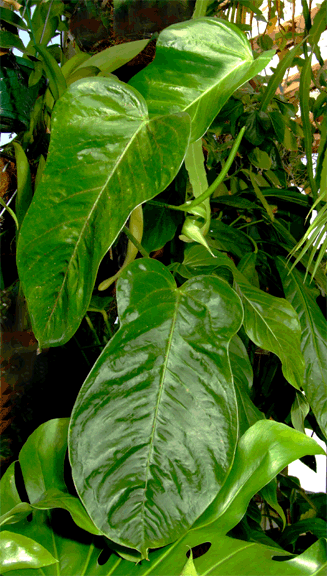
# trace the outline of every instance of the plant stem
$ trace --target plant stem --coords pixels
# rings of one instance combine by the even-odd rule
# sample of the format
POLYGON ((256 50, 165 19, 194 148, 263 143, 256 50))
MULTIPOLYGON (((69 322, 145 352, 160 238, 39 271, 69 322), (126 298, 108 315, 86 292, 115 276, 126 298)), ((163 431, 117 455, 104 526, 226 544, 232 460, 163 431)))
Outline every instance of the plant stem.
POLYGON ((126 235, 128 238, 134 245, 142 255, 143 257, 148 258, 150 257, 148 253, 146 251, 126 226, 124 226, 123 230, 126 235))

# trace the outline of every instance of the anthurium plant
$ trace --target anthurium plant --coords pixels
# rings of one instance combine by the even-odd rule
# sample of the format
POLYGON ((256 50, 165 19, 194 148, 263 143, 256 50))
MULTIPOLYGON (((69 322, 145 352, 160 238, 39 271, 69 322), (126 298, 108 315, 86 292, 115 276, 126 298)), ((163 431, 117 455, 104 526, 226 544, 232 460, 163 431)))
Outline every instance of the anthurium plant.
MULTIPOLYGON (((39 350, 65 345, 76 335, 85 316, 94 332, 89 314, 100 314, 108 324, 105 300, 109 291, 117 309, 110 337, 81 387, 70 418, 51 419, 32 434, 1 480, 0 572, 14 575, 187 575, 322 574, 327 561, 324 540, 325 521, 319 516, 318 506, 309 499, 310 512, 301 515, 292 534, 288 532, 290 520, 277 497, 277 488, 303 494, 296 482, 290 487, 280 474, 290 462, 302 457, 314 468, 314 456, 325 451, 304 432, 309 425, 322 439, 327 435, 326 362, 326 322, 316 298, 324 295, 325 273, 302 255, 295 268, 286 256, 296 244, 312 202, 284 178, 273 126, 280 126, 276 101, 267 116, 266 111, 274 93, 273 81, 258 95, 259 112, 247 110, 243 89, 270 63, 274 50, 255 54, 240 27, 223 19, 203 16, 208 2, 197 2, 193 19, 166 27, 158 36, 154 61, 126 83, 111 74, 89 73, 66 81, 73 68, 55 65, 41 42, 32 44, 47 76, 51 138, 46 160, 41 160, 34 197, 22 185, 16 206, 18 275, 39 350), (129 238, 124 260, 116 274, 100 277, 99 267, 124 234, 129 238), (261 511, 253 500, 260 493, 272 526, 269 535, 261 529, 261 511), (294 546, 303 529, 316 535, 313 545, 302 551, 294 546), (217 151, 220 136, 227 126, 234 136, 217 151), (266 150, 260 148, 266 131, 266 150)), ((78 54, 75 71, 86 66, 78 54)), ((314 184, 313 197, 318 194, 318 179, 314 184)))

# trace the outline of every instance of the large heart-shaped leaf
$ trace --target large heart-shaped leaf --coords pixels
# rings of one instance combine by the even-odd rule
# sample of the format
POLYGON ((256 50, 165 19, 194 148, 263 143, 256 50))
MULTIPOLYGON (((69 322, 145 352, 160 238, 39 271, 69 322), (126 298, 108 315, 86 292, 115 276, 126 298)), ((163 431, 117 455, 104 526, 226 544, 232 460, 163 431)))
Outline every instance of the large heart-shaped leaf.
POLYGON ((137 206, 165 189, 176 174, 183 160, 189 139, 189 117, 185 114, 174 114, 149 120, 145 101, 134 89, 113 78, 92 78, 72 84, 57 103, 52 123, 52 133, 47 163, 34 198, 23 224, 18 243, 18 267, 34 330, 41 346, 60 345, 69 340, 76 330, 89 304, 99 264, 104 255, 119 233, 132 210, 137 206))
POLYGON ((156 55, 153 62, 129 81, 145 98, 148 104, 150 114, 165 114, 172 111, 187 111, 192 121, 192 143, 202 137, 222 107, 236 89, 256 75, 270 63, 274 50, 264 53, 254 60, 250 44, 243 33, 234 24, 214 18, 200 18, 175 24, 165 29, 160 33, 156 46, 156 55))
POLYGON ((237 405, 228 355, 228 343, 240 326, 243 314, 240 301, 234 290, 222 279, 207 276, 191 279, 178 290, 172 276, 162 264, 153 259, 136 260, 122 275, 117 286, 118 309, 121 327, 102 353, 81 389, 73 410, 70 427, 70 457, 76 488, 92 520, 100 530, 117 543, 140 550, 145 557, 148 549, 164 545, 175 540, 188 529, 214 498, 224 483, 233 461, 237 435, 237 405))
POLYGON ((305 361, 305 368, 304 379, 302 385, 312 409, 322 431, 327 439, 327 397, 326 393, 327 387, 327 323, 316 301, 316 291, 313 287, 309 285, 309 281, 304 281, 304 276, 294 267, 291 271, 291 267, 284 258, 279 257, 277 263, 277 267, 281 277, 286 298, 292 305, 298 314, 301 325, 302 332, 301 337, 301 347, 305 361))

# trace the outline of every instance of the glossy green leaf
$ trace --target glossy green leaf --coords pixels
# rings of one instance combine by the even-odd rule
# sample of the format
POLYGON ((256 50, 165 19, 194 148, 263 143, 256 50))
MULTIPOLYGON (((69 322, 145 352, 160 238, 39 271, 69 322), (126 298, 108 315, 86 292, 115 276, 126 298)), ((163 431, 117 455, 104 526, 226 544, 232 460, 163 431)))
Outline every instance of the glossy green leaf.
POLYGON ((173 278, 164 266, 155 260, 144 259, 133 262, 121 276, 117 286, 118 309, 121 327, 104 350, 81 389, 72 413, 69 438, 70 457, 75 485, 82 501, 96 526, 117 543, 140 550, 145 557, 149 548, 161 546, 173 541, 187 530, 213 499, 223 484, 232 464, 237 436, 237 408, 228 356, 228 343, 239 328, 242 320, 242 309, 237 295, 226 282, 218 278, 206 276, 191 279, 178 290, 173 278))
MULTIPOLYGON (((193 561, 199 575, 212 574, 246 576, 274 574, 280 576, 280 562, 276 562, 272 559, 276 554, 276 550, 269 547, 233 539, 224 536, 219 522, 190 531, 179 540, 171 545, 150 553, 149 562, 143 561, 137 565, 130 563, 137 560, 132 551, 109 542, 109 546, 117 552, 103 558, 102 550, 108 550, 104 539, 93 537, 75 526, 65 512, 59 511, 57 515, 39 510, 34 510, 31 521, 23 520, 11 526, 11 541, 21 534, 20 549, 28 554, 31 543, 35 550, 43 546, 59 561, 54 567, 46 565, 46 560, 42 569, 34 568, 34 558, 25 564, 26 569, 9 570, 12 576, 68 576, 84 574, 88 576, 158 576, 180 576, 187 561, 186 553, 191 548, 206 542, 212 543, 209 551, 203 556, 193 561)), ((236 501, 232 498, 230 503, 234 508, 235 519, 225 527, 238 523, 240 512, 240 497, 243 491, 243 508, 244 514, 253 495, 249 489, 252 481, 253 494, 278 470, 289 463, 289 459, 298 457, 317 448, 317 444, 310 438, 305 438, 305 446, 299 447, 298 434, 285 426, 272 421, 264 421, 259 428, 253 427, 241 441, 233 467, 236 461, 239 468, 239 474, 234 474, 237 484, 234 490, 230 488, 224 493, 236 495, 236 501), (252 467, 253 456, 256 456, 252 467)), ((300 573, 306 576, 322 574, 326 563, 326 554, 323 540, 315 544, 301 556, 283 562, 283 573, 296 576, 300 573)), ((13 560, 10 550, 5 548, 2 562, 8 562, 13 560)), ((284 550, 278 550, 278 557, 289 555, 284 550)), ((56 449, 51 454, 56 462, 56 449)))
POLYGON ((23 535, 14 533, 7 531, 0 532, 0 569, 3 574, 9 572, 19 570, 23 570, 28 567, 36 569, 40 567, 47 566, 56 563, 57 561, 44 547, 33 540, 23 535))
POLYGON ((47 163, 37 190, 21 231, 18 247, 18 269, 27 300, 34 331, 42 347, 63 344, 75 333, 89 305, 99 264, 135 207, 164 190, 176 174, 184 157, 189 137, 189 117, 185 114, 175 114, 148 120, 146 103, 134 89, 113 78, 95 78, 79 81, 70 86, 56 105, 52 119, 52 132, 47 163))
POLYGON ((160 33, 156 46, 156 55, 153 62, 129 81, 144 97, 148 104, 150 114, 154 115, 180 111, 187 111, 191 118, 192 126, 191 143, 202 137, 220 110, 236 89, 256 75, 267 65, 274 54, 273 50, 262 54, 254 61, 250 45, 244 34, 233 24, 216 18, 198 18, 185 22, 177 23, 165 29, 160 33))
POLYGON ((253 382, 253 373, 251 364, 245 347, 242 341, 238 335, 235 335, 231 341, 229 349, 230 360, 237 400, 239 424, 239 436, 243 435, 245 431, 257 421, 264 418, 264 416, 253 403, 250 397, 250 394, 253 382))
POLYGON ((29 162, 23 149, 19 143, 13 142, 15 153, 17 173, 17 194, 15 208, 16 206, 16 213, 19 225, 21 227, 23 221, 32 199, 33 195, 29 162))
POLYGON ((98 67, 92 66, 85 66, 85 67, 75 70, 68 76, 67 81, 67 86, 68 86, 77 81, 83 78, 92 77, 93 77, 97 76, 100 71, 98 67))
POLYGON ((279 257, 277 263, 277 267, 281 277, 286 298, 292 305, 296 311, 299 317, 301 326, 301 347, 305 361, 305 370, 302 386, 314 414, 323 433, 327 436, 327 398, 326 394, 327 384, 327 343, 326 339, 327 327, 326 321, 319 307, 316 302, 316 291, 309 286, 309 282, 304 280, 303 274, 296 269, 290 270, 290 265, 283 259, 279 257))
POLYGON ((17 489, 15 482, 15 462, 12 462, 3 475, 0 482, 0 512, 2 516, 9 511, 14 507, 21 502, 17 489))
POLYGON ((277 355, 282 363, 283 374, 290 384, 298 389, 303 385, 304 361, 300 346, 301 328, 297 313, 287 300, 275 297, 260 290, 246 281, 245 277, 238 272, 234 273, 237 293, 241 296, 244 309, 244 328, 248 336, 256 345, 277 355))
POLYGON ((37 428, 30 436, 21 450, 19 456, 19 462, 21 467, 27 493, 30 500, 31 504, 40 499, 47 490, 54 488, 65 491, 66 487, 64 480, 63 463, 67 447, 67 434, 69 418, 62 418, 48 421, 37 428), (52 456, 55 452, 55 458, 52 456))
POLYGON ((146 47, 150 40, 148 38, 136 41, 115 45, 108 48, 91 57, 88 61, 78 65, 78 69, 81 69, 86 66, 94 66, 100 69, 101 71, 112 72, 125 64, 131 60, 141 52, 146 47))
POLYGON ((284 468, 293 461, 305 455, 324 454, 323 450, 314 440, 283 424, 270 420, 260 420, 247 430, 240 440, 237 449, 232 469, 223 487, 213 502, 194 524, 194 528, 214 523, 217 534, 225 534, 235 526, 242 518, 252 497, 267 484, 284 468))
POLYGON ((174 238, 178 225, 182 223, 184 217, 182 213, 163 207, 146 203, 143 208, 144 222, 144 232, 142 241, 142 245, 146 251, 150 253, 163 247, 166 243, 174 238))

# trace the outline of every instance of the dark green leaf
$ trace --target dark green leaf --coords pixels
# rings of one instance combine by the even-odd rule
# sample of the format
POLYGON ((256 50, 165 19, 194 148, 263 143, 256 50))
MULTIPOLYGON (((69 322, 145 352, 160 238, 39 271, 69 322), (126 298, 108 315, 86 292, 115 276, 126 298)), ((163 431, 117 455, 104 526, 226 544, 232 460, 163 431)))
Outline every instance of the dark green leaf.
POLYGON ((310 531, 313 534, 318 538, 326 538, 327 530, 327 523, 323 519, 317 518, 312 518, 308 519, 301 520, 290 526, 287 526, 282 535, 280 542, 281 546, 286 547, 295 542, 300 535, 310 531))
POLYGON ((24 21, 14 12, 13 11, 3 7, 0 7, 0 20, 7 22, 11 24, 17 28, 24 30, 28 30, 28 29, 24 21))
POLYGON ((297 314, 288 301, 270 295, 256 288, 247 282, 245 278, 237 272, 234 276, 237 290, 241 297, 244 309, 244 329, 251 340, 258 346, 275 354, 281 359, 284 377, 296 388, 300 389, 303 383, 304 361, 300 346, 301 328, 297 314))
POLYGON ((81 498, 96 526, 117 543, 137 549, 145 556, 148 548, 162 546, 173 541, 186 531, 211 502, 224 482, 232 464, 237 436, 237 409, 228 356, 228 343, 241 324, 242 312, 239 300, 232 288, 223 279, 207 276, 193 278, 178 290, 172 277, 160 262, 149 259, 133 262, 120 277, 117 288, 118 308, 121 326, 103 352, 80 391, 72 413, 69 445, 74 482, 81 498))
POLYGON ((243 435, 245 431, 257 421, 264 418, 264 416, 253 403, 250 397, 250 392, 253 381, 253 376, 252 367, 250 362, 244 345, 239 336, 235 335, 231 341, 229 350, 231 366, 234 382, 238 407, 239 429, 239 434, 243 435))
POLYGON ((66 80, 59 66, 54 57, 50 54, 48 49, 44 46, 38 44, 34 46, 41 58, 44 66, 45 72, 49 81, 49 86, 53 97, 55 101, 59 99, 67 88, 66 80))
POLYGON ((302 335, 301 338, 301 347, 305 361, 305 368, 304 379, 302 385, 313 412, 323 433, 327 438, 327 399, 326 395, 327 381, 327 343, 326 339, 327 329, 327 323, 321 311, 316 302, 316 291, 310 287, 308 281, 304 282, 304 277, 302 273, 295 269, 290 272, 290 266, 283 258, 278 258, 277 267, 282 280, 285 296, 295 309, 300 319, 302 335))
POLYGON ((176 174, 184 157, 189 137, 189 117, 184 113, 148 120, 146 104, 134 89, 113 78, 95 78, 79 81, 70 86, 58 102, 52 118, 52 132, 47 163, 21 232, 18 247, 18 265, 35 333, 41 346, 59 345, 69 340, 78 327, 89 305, 99 263, 119 233, 133 208, 164 190, 176 174))
POLYGON ((250 241, 245 233, 225 224, 219 220, 213 220, 211 223, 208 235, 211 239, 210 246, 214 247, 214 248, 234 254, 240 258, 247 252, 252 252, 253 248, 253 244, 250 241))
POLYGON ((256 287, 260 288, 258 273, 257 274, 256 268, 257 254, 252 252, 247 254, 243 256, 239 263, 237 267, 239 271, 243 274, 248 281, 256 287))
POLYGON ((154 115, 177 111, 187 111, 191 118, 192 126, 191 142, 198 140, 206 131, 224 104, 236 89, 261 71, 268 64, 274 53, 270 52, 264 53, 254 60, 250 45, 245 36, 234 24, 214 18, 201 18, 169 26, 160 33, 156 46, 156 55, 154 61, 131 79, 129 83, 141 93, 147 101, 150 114, 154 115))
POLYGON ((26 49, 25 49, 24 45, 18 36, 18 35, 14 34, 11 32, 4 30, 0 30, 0 46, 5 49, 8 49, 15 48, 24 53, 26 49))

